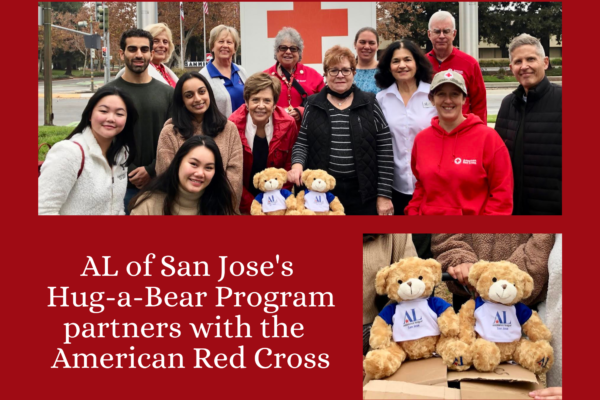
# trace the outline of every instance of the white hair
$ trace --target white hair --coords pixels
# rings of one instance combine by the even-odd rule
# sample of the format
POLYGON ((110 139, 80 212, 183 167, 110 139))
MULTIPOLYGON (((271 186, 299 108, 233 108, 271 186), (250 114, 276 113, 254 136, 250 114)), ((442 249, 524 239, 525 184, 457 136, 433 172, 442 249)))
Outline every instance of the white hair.
POLYGON ((432 22, 437 21, 444 21, 448 19, 450 19, 452 23, 452 29, 456 31, 456 24, 455 19, 452 14, 446 11, 441 10, 436 12, 430 17, 428 28, 430 31, 431 29, 432 22))
POLYGON ((537 54, 539 56, 543 59, 545 58, 545 52, 543 47, 538 39, 528 34, 524 33, 514 38, 511 42, 509 46, 509 62, 512 63, 512 54, 515 49, 524 45, 531 45, 534 47, 537 54))

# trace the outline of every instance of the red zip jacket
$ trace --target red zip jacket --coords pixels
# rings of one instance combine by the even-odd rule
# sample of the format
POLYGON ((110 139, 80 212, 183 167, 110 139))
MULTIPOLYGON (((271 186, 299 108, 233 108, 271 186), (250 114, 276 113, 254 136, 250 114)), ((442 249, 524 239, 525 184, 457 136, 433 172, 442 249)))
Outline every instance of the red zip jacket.
POLYGON ((466 115, 472 113, 476 115, 483 121, 487 123, 487 108, 486 89, 481 70, 478 61, 471 56, 461 51, 454 47, 450 56, 440 64, 437 59, 434 50, 430 51, 427 55, 433 67, 435 73, 448 70, 452 70, 461 74, 464 78, 468 94, 466 101, 463 107, 463 114, 466 115))
MULTIPOLYGON (((285 110, 280 107, 276 106, 273 115, 273 137, 269 144, 269 152, 267 160, 267 167, 282 168, 289 172, 291 165, 292 149, 297 139, 298 133, 296 122, 285 110)), ((251 205, 254 197, 247 189, 253 185, 251 174, 253 159, 253 154, 245 135, 248 113, 245 106, 241 106, 240 108, 230 115, 229 120, 235 124, 239 132, 243 148, 243 190, 240 207, 240 212, 244 214, 249 214, 251 205)), ((284 185, 284 188, 290 190, 293 184, 289 182, 284 185)))
POLYGON ((416 136, 412 151, 411 163, 412 171, 417 180, 413 197, 405 210, 406 215, 511 215, 513 206, 513 175, 510 157, 506 146, 496 131, 488 127, 475 114, 468 114, 466 120, 448 134, 439 124, 439 117, 432 118, 432 126, 423 130, 416 136))
MULTIPOLYGON (((308 67, 298 62, 296 68, 294 75, 295 78, 306 93, 307 97, 320 92, 325 87, 324 77, 311 67, 308 67)), ((282 77, 277 72, 277 63, 263 72, 278 78, 281 84, 281 91, 277 105, 285 109, 288 109, 288 88, 282 77)), ((304 111, 304 107, 299 107, 302 103, 302 98, 296 89, 292 85, 291 96, 291 106, 299 110, 300 116, 300 122, 296 123, 299 130, 304 111)))

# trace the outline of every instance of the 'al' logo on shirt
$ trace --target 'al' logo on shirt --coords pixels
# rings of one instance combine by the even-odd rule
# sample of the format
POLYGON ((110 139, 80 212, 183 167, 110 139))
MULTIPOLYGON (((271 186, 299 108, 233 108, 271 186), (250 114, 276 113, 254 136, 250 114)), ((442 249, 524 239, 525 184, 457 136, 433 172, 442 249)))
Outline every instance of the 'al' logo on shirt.
POLYGON ((422 316, 417 319, 415 309, 411 309, 412 313, 409 313, 407 310, 405 313, 404 322, 403 326, 406 326, 411 325, 418 322, 422 322, 422 316))
POLYGON ((497 312, 494 318, 494 321, 493 326, 506 326, 510 327, 512 323, 512 321, 507 321, 506 311, 501 312, 503 313, 497 312))

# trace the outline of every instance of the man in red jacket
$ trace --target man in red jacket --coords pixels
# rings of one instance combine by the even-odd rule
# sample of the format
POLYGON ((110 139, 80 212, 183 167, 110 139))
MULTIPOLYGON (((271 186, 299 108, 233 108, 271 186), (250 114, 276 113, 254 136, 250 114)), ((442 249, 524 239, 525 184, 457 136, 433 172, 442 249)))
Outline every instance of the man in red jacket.
POLYGON ((478 61, 469 55, 459 50, 453 46, 453 41, 456 35, 455 19, 448 11, 438 11, 431 16, 429 24, 428 36, 433 46, 433 50, 427 54, 435 72, 451 70, 461 74, 465 81, 468 93, 467 99, 463 107, 463 112, 465 115, 471 113, 475 114, 485 123, 487 123, 487 110, 486 91, 480 67, 478 61))

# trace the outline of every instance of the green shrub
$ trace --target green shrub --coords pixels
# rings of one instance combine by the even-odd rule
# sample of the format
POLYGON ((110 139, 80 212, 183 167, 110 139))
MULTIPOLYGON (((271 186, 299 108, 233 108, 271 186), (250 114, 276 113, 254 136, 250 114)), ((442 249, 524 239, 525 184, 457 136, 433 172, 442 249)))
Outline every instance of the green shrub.
POLYGON ((177 76, 179 78, 188 71, 186 69, 176 68, 172 68, 172 70, 177 76))
POLYGON ((483 59, 479 60, 480 67, 501 67, 508 68, 509 64, 509 60, 507 59, 483 59))
POLYGON ((554 66, 562 66, 562 57, 560 58, 554 58, 550 59, 550 63, 554 66))
MULTIPOLYGON (((38 146, 43 143, 47 143, 51 146, 67 137, 73 130, 73 127, 61 126, 38 126, 38 146)), ((48 147, 44 146, 39 150, 38 155, 38 160, 43 161, 48 151, 48 147)))

